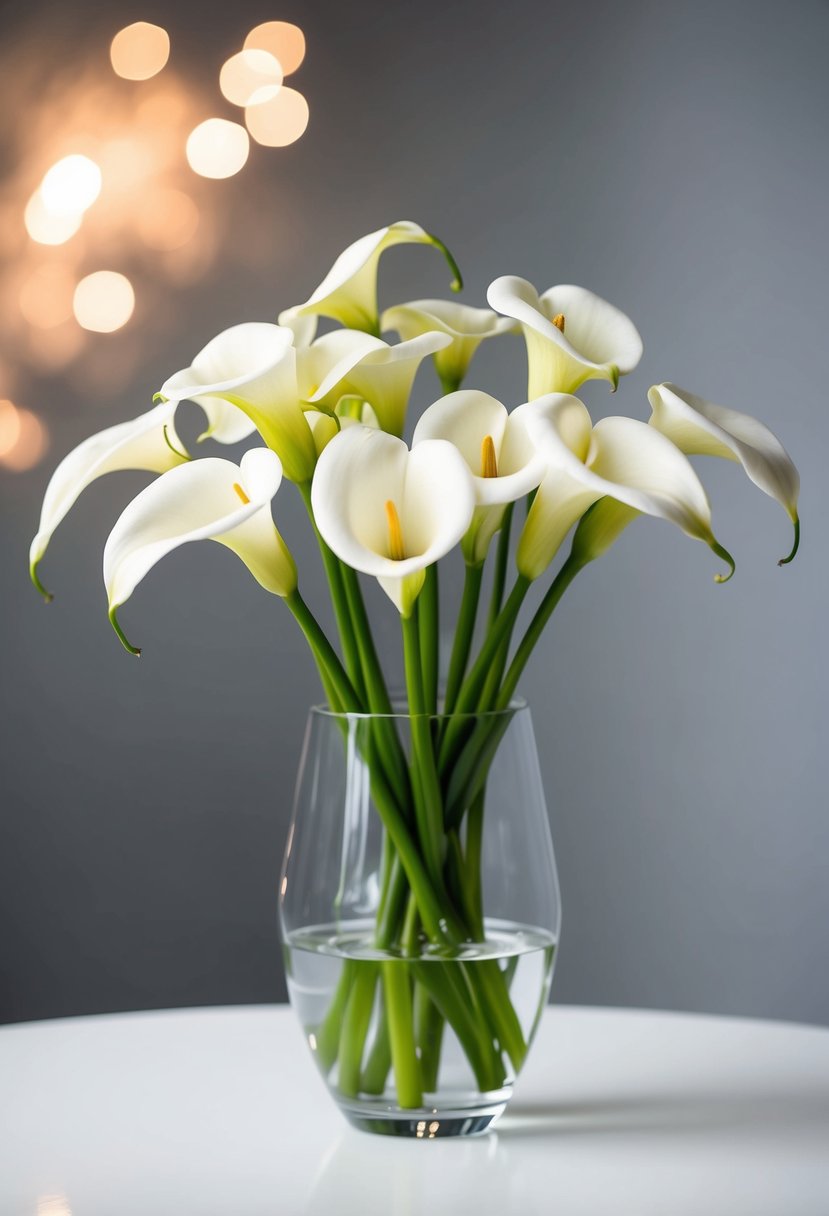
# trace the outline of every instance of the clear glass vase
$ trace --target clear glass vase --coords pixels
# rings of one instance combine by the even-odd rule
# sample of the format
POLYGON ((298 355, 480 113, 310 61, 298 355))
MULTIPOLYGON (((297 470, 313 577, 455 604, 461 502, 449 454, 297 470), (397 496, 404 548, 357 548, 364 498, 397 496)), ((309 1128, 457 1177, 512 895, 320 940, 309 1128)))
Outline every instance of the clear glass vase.
POLYGON ((496 713, 452 716, 339 714, 316 708, 310 713, 282 876, 280 909, 289 995, 328 1089, 349 1121, 364 1130, 422 1138, 481 1133, 504 1111, 549 995, 559 933, 560 897, 530 711, 523 703, 496 713))

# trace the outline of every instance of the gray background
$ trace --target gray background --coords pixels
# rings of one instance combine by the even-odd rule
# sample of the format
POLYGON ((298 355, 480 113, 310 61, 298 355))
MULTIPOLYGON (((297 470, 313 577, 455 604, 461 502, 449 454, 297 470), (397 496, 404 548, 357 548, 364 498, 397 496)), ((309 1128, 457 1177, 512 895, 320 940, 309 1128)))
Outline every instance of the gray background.
MULTIPOLYGON (((105 47, 117 27, 139 16, 169 25, 184 69, 213 73, 257 20, 294 17, 307 31, 309 52, 298 83, 312 102, 311 128, 297 146, 259 162, 255 177, 222 186, 241 219, 224 237, 228 264, 183 297, 166 331, 147 341, 135 376, 114 377, 104 406, 57 377, 28 383, 28 401, 48 414, 54 444, 47 462, 29 475, 2 474, 2 816, 0 820, 0 1019, 16 1020, 110 1010, 283 999, 275 888, 306 708, 317 696, 313 672, 288 615, 218 546, 190 546, 152 574, 123 616, 145 653, 140 664, 124 655, 106 623, 99 557, 110 523, 145 478, 132 474, 96 483, 58 534, 43 571, 59 598, 46 610, 26 583, 25 558, 48 473, 58 456, 92 430, 139 412, 154 389, 213 333, 238 320, 266 317, 309 294, 343 245, 394 218, 414 218, 447 239, 467 274, 466 300, 477 303, 496 274, 522 273, 540 285, 579 281, 626 308, 645 336, 646 358, 613 400, 596 384, 584 393, 594 411, 646 415, 645 389, 665 377, 762 418, 780 433, 803 472, 804 543, 798 563, 778 571, 790 534, 784 514, 729 464, 706 465, 718 533, 739 559, 736 579, 716 588, 710 554, 665 525, 642 521, 570 590, 522 688, 535 710, 563 891, 566 924, 554 995, 560 1001, 645 1005, 829 1022, 826 683, 826 236, 829 7, 822 3, 475 3, 110 6, 105 23, 81 6, 28 5, 26 19, 8 14, 5 57, 105 47), (239 268, 252 207, 273 239, 257 267, 239 268)), ((443 293, 447 276, 435 254, 400 249, 383 266, 386 301, 443 293)), ((483 355, 471 380, 520 401, 524 356, 517 341, 483 355)), ((302 514, 290 491, 281 493, 277 518, 289 538, 302 544, 302 514)), ((374 596, 378 629, 389 652, 396 643, 392 608, 374 596)), ((306 598, 320 602, 316 563, 302 560, 306 598)), ((416 388, 421 403, 436 393, 430 369, 416 388)))

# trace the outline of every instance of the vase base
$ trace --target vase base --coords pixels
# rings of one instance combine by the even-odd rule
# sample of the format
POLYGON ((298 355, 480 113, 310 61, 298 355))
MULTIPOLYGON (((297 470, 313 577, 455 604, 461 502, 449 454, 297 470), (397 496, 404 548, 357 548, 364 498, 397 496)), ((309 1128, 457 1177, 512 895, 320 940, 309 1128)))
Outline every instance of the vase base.
POLYGON ((504 1100, 498 1104, 463 1110, 441 1110, 427 1109, 410 1111, 368 1110, 346 1105, 339 1106, 348 1122, 360 1131, 375 1134, 428 1140, 447 1137, 466 1137, 484 1134, 505 1110, 507 1104, 504 1100))

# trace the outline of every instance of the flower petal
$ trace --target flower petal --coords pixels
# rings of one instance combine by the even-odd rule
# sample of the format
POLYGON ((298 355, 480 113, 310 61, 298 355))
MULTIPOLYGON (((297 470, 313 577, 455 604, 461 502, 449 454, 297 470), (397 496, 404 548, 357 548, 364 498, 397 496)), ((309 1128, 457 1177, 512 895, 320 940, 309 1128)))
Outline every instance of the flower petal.
MULTIPOLYGON (((411 576, 421 573, 458 543, 470 524, 474 507, 474 493, 467 467, 460 453, 447 441, 427 440, 410 452, 402 440, 370 427, 352 427, 333 438, 320 456, 312 487, 312 503, 317 526, 330 548, 352 568, 377 577, 400 610, 407 613, 413 603, 411 576), (397 510, 407 557, 400 559, 391 558, 387 508, 390 501, 397 510)), ((415 594, 423 580, 417 579, 415 594)))
POLYGON ((588 379, 606 379, 616 388, 620 375, 631 371, 640 360, 643 348, 640 335, 628 317, 608 302, 583 288, 571 285, 556 286, 540 296, 531 283, 517 276, 504 276, 492 282, 487 294, 488 301, 496 311, 518 321, 522 326, 528 350, 529 370, 528 396, 531 400, 553 391, 572 392, 588 379), (553 323, 552 317, 563 316, 563 330, 553 323))
POLYGON ((218 335, 201 350, 189 367, 169 378, 162 387, 160 395, 171 400, 193 399, 205 408, 211 425, 206 433, 227 442, 235 442, 256 428, 265 441, 279 456, 287 478, 301 482, 310 479, 316 458, 314 441, 301 409, 296 377, 296 352, 293 331, 286 327, 260 322, 250 322, 231 327, 218 335), (246 416, 250 424, 247 428, 238 418, 238 410, 246 416), (222 401, 218 409, 209 405, 211 398, 222 401))
POLYGON ((239 465, 219 458, 205 458, 173 469, 146 488, 127 506, 112 530, 105 548, 103 567, 111 618, 117 627, 116 611, 131 595, 138 584, 160 559, 182 544, 205 539, 216 540, 236 552, 260 584, 270 592, 284 597, 296 588, 295 565, 272 521, 270 503, 281 483, 282 471, 278 457, 268 449, 258 448, 245 453, 239 465))
POLYGON ((435 353, 434 360, 437 373, 446 392, 452 391, 460 386, 467 372, 469 364, 481 342, 486 338, 517 330, 517 325, 511 319, 498 316, 489 309, 476 308, 454 301, 425 299, 412 302, 387 309, 381 319, 381 330, 395 330, 404 341, 434 330, 450 335, 451 343, 435 353))
POLYGON ((188 460, 180 451, 182 446, 173 425, 177 402, 163 402, 137 418, 111 427, 86 439, 62 460, 51 477, 45 493, 38 530, 30 549, 30 571, 36 586, 47 595, 39 581, 37 568, 46 551, 53 533, 87 486, 104 474, 122 470, 145 470, 162 473, 188 460))
POLYGON ((316 314, 330 317, 348 327, 376 334, 379 329, 377 311, 377 271, 380 255, 393 245, 405 243, 431 244, 444 253, 455 276, 452 285, 453 290, 459 290, 462 285, 457 267, 443 243, 414 222, 401 221, 361 237, 341 253, 321 283, 305 303, 280 313, 280 324, 290 324, 297 317, 316 314))
MULTIPOLYGON (((648 395, 652 410, 650 425, 666 436, 684 453, 718 456, 740 463, 752 482, 782 505, 797 529, 800 480, 797 468, 776 436, 763 424, 749 415, 711 403, 671 383, 664 383, 650 388, 648 395)), ((795 543, 795 549, 783 562, 791 560, 797 547, 795 543)))

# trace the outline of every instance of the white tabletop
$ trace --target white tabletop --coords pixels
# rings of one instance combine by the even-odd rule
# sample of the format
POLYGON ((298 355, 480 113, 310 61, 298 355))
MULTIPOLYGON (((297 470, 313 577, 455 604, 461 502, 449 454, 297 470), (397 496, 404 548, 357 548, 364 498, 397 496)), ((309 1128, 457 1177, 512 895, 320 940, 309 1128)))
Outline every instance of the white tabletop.
POLYGON ((356 1132, 346 1125, 326 1093, 289 1009, 265 1006, 118 1015, 37 1023, 0 1029, 0 1214, 10 1216, 289 1216, 312 1212, 332 1216, 470 1216, 474 1213, 630 1216, 825 1216, 829 1211, 829 1030, 789 1025, 647 1012, 558 1007, 548 1011, 510 1109, 491 1134, 472 1140, 403 1141, 356 1132))

